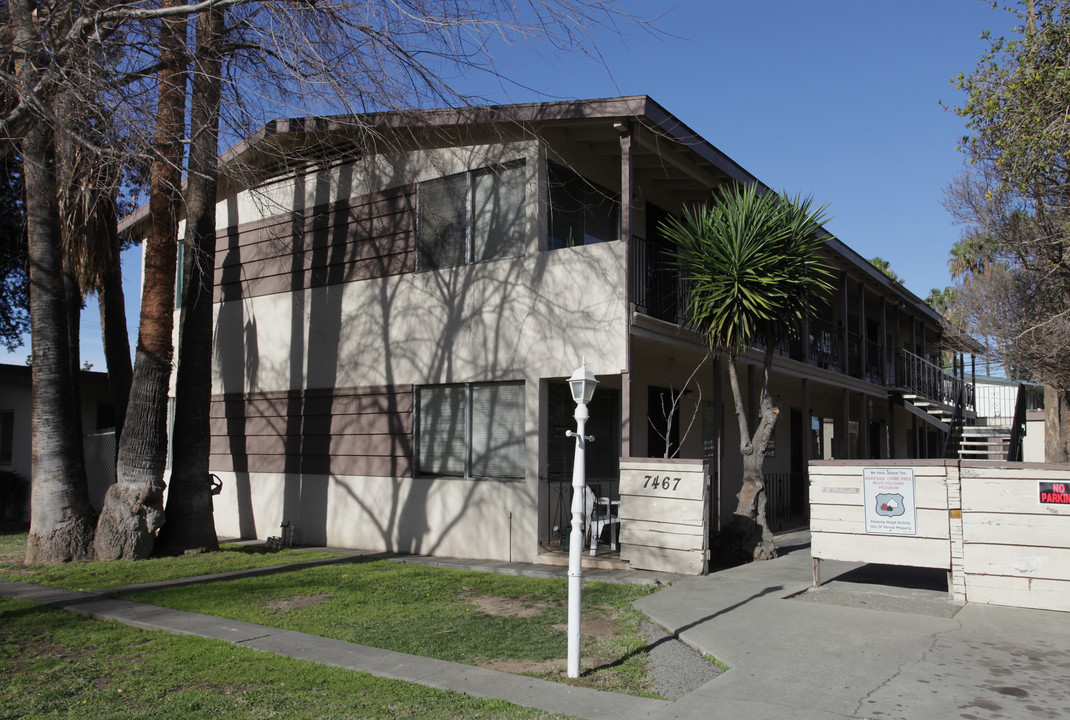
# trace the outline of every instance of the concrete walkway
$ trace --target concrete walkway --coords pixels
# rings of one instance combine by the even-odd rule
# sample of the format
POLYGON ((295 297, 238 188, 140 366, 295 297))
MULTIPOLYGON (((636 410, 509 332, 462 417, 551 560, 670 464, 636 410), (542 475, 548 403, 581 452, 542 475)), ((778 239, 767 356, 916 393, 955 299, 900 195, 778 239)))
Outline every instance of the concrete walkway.
POLYGON ((823 587, 811 592, 812 566, 807 532, 777 538, 782 557, 680 582, 667 590, 641 599, 636 606, 690 645, 727 663, 729 671, 680 699, 656 717, 782 719, 876 718, 887 720, 963 718, 973 720, 1070 717, 1070 691, 1066 682, 1070 665, 1070 618, 1068 614, 980 605, 955 606, 947 598, 944 572, 827 562, 822 564, 823 587))
MULTIPOLYGON (((403 654, 289 631, 134 603, 101 595, 0 581, 0 593, 134 626, 225 640, 239 645, 381 676, 586 718, 770 718, 878 718, 882 720, 961 717, 970 720, 1070 717, 1070 694, 1065 683, 1070 662, 1070 618, 1066 614, 975 605, 952 606, 943 590, 927 587, 925 575, 844 563, 824 563, 822 573, 830 581, 812 593, 808 535, 800 533, 778 537, 781 558, 692 579, 639 573, 630 581, 677 581, 671 586, 636 603, 649 617, 692 646, 729 664, 729 671, 672 703, 585 689, 460 664, 403 654)), ((409 561, 527 575, 564 575, 560 568, 405 557, 409 561)))

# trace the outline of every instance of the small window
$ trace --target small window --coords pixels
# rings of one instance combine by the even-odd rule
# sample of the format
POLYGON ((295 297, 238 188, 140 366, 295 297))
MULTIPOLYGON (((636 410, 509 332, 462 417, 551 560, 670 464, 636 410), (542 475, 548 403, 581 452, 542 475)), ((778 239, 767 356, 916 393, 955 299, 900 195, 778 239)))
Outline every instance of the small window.
POLYGON ((416 438, 417 465, 420 474, 472 478, 521 479, 525 476, 524 383, 470 383, 451 385, 424 386, 418 389, 418 412, 416 438))
POLYGON ((439 178, 418 184, 417 262, 419 270, 429 270, 519 256, 523 254, 526 231, 525 214, 525 185, 526 185, 523 160, 439 178))
POLYGON ((551 162, 548 166, 549 190, 549 234, 547 246, 550 250, 616 240, 619 236, 619 200, 617 195, 587 180, 568 168, 551 162))
POLYGON ((0 463, 5 464, 11 464, 13 457, 14 411, 4 410, 0 412, 0 463))

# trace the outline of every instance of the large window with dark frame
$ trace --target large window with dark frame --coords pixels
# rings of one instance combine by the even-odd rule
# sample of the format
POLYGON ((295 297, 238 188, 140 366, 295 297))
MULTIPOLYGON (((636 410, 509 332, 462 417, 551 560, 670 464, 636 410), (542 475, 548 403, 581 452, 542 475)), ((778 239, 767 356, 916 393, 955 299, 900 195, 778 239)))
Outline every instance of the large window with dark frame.
POLYGON ((422 271, 519 256, 524 254, 526 230, 525 195, 526 177, 524 160, 517 160, 419 183, 417 205, 417 268, 422 271))
POLYGON ((588 180, 569 168, 553 162, 548 162, 549 235, 547 241, 547 249, 551 250, 616 240, 619 238, 619 195, 608 190, 588 180))
POLYGON ((497 382, 421 386, 417 389, 416 448, 418 474, 481 479, 523 479, 525 475, 524 382, 497 382))

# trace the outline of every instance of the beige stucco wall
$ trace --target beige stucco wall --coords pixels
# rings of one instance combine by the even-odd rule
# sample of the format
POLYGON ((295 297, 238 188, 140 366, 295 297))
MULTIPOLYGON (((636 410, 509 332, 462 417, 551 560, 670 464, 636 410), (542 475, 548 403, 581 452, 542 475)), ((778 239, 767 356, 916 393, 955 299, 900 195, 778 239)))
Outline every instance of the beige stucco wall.
POLYGON ((220 228, 280 213, 293 198, 307 206, 520 157, 526 158, 528 238, 521 257, 215 304, 216 344, 213 393, 255 392, 305 388, 421 384, 500 380, 525 380, 527 471, 523 481, 221 473, 225 491, 215 499, 217 530, 221 536, 277 536, 282 520, 292 519, 302 542, 439 555, 534 561, 538 550, 539 432, 547 398, 540 391, 542 378, 567 378, 585 355, 588 367, 598 375, 616 375, 626 366, 625 244, 616 242, 544 252, 538 249, 545 232, 539 146, 530 142, 378 157, 362 165, 341 166, 245 192, 220 204, 220 228))

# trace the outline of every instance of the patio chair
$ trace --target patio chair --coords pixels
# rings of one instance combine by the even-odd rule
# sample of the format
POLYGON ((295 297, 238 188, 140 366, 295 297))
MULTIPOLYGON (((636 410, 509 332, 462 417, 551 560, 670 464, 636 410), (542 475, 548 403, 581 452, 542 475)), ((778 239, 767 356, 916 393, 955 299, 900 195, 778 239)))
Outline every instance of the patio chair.
POLYGON ((609 497, 596 497, 590 487, 584 487, 585 506, 587 510, 586 534, 589 541, 590 552, 592 556, 597 554, 597 547, 602 530, 608 526, 610 530, 610 549, 614 552, 617 548, 617 535, 620 523, 619 512, 620 501, 611 501, 609 497))

